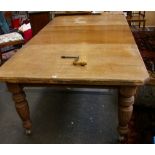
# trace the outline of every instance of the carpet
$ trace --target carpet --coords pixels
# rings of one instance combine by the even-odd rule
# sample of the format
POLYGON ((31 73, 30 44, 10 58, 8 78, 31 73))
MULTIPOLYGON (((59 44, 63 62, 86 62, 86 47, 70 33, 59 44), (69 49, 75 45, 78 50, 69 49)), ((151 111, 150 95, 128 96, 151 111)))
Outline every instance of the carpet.
MULTIPOLYGON (((132 117, 129 123, 129 131, 127 144, 152 144, 153 142, 153 138, 155 135, 155 86, 144 85, 146 86, 141 86, 138 90, 135 100, 134 108, 132 117)), ((132 31, 134 37, 146 67, 149 72, 153 75, 155 74, 155 28, 147 28, 140 30, 139 28, 138 30, 133 28, 132 31)))
POLYGON ((137 29, 133 30, 132 31, 132 32, 138 47, 145 64, 147 69, 152 72, 155 72, 155 29, 153 28, 146 28, 148 29, 136 30, 137 29))

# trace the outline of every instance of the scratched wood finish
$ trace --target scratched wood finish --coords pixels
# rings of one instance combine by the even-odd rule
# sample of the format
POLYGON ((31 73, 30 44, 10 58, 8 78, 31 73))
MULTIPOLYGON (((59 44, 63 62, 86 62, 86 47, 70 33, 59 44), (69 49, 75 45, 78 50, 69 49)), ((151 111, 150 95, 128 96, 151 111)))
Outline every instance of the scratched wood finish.
POLYGON ((146 69, 126 20, 122 14, 106 14, 96 15, 57 17, 38 33, 35 37, 0 68, 0 80, 6 82, 31 83, 70 84, 116 85, 142 85, 149 77, 146 69), (88 64, 84 67, 72 65, 73 60, 69 59, 61 59, 61 55, 80 56, 85 56, 88 64))

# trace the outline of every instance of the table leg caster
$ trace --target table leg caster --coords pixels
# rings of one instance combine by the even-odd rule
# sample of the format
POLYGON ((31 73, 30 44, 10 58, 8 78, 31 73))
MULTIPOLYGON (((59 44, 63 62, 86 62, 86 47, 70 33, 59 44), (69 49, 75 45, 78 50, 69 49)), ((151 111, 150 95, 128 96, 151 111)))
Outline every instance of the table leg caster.
POLYGON ((126 136, 120 136, 118 137, 118 141, 121 145, 122 144, 126 143, 126 139, 127 141, 126 136))
POLYGON ((30 129, 26 129, 25 131, 26 135, 31 135, 32 131, 30 129))
POLYGON ((121 142, 124 141, 125 137, 123 136, 119 136, 118 140, 121 142))

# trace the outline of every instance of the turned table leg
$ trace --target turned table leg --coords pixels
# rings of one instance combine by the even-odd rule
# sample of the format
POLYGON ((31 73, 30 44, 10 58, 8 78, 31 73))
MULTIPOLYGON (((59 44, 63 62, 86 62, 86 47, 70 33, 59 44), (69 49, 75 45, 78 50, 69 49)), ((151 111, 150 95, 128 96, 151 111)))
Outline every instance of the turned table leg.
POLYGON ((127 141, 126 140, 128 132, 128 123, 131 117, 133 109, 134 97, 134 96, 136 92, 136 87, 132 86, 134 87, 121 87, 119 91, 119 99, 118 114, 119 124, 118 129, 120 138, 119 136, 120 143, 121 142, 127 141))
POLYGON ((16 110, 23 122, 23 126, 26 130, 26 134, 30 134, 31 133, 31 129, 32 125, 30 120, 30 116, 28 103, 26 99, 26 96, 21 85, 12 83, 7 83, 8 89, 12 94, 13 99, 15 103, 16 110))

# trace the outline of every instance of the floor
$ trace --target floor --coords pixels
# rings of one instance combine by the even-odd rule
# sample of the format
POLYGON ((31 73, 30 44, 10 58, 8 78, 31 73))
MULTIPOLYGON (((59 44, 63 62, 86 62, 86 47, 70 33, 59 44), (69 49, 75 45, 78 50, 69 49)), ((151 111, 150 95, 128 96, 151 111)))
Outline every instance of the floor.
POLYGON ((68 144, 83 144, 87 143, 98 144, 110 144, 117 143, 117 122, 118 124, 117 115, 117 90, 93 89, 88 89, 64 88, 60 89, 56 88, 25 88, 25 90, 30 107, 31 117, 33 124, 33 132, 31 136, 27 136, 22 128, 21 121, 18 116, 15 110, 11 95, 7 90, 5 84, 1 83, 0 86, 0 143, 4 143, 7 144, 12 143, 16 144, 20 143, 29 144, 27 143, 34 144, 45 144, 50 143, 59 144, 63 143, 68 144))

